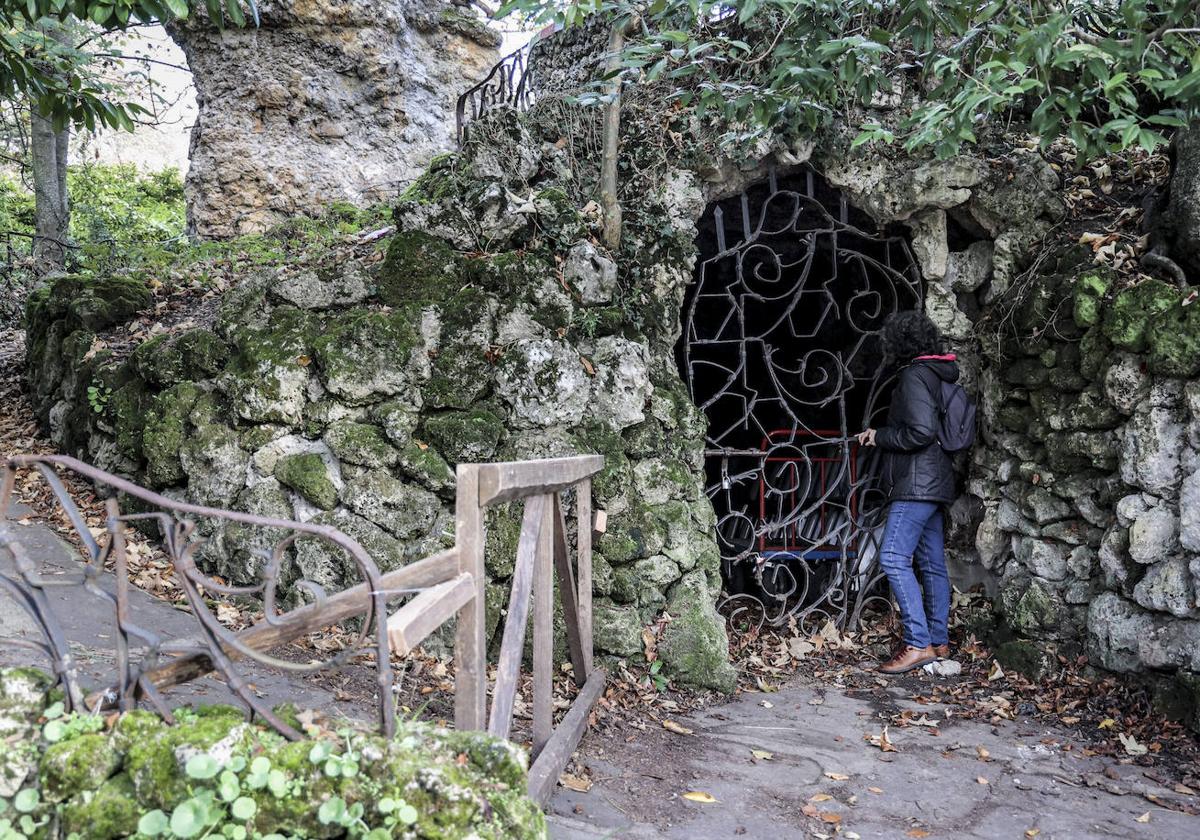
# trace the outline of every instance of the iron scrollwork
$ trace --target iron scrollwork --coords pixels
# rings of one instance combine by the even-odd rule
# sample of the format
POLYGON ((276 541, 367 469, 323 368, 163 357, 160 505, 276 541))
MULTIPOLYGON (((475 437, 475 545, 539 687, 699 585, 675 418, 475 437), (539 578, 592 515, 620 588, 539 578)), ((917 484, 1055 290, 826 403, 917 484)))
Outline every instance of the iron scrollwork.
POLYGON ((715 205, 701 225, 701 261, 685 307, 679 360, 693 400, 707 415, 707 493, 715 507, 727 589, 723 607, 732 618, 780 626, 794 619, 803 632, 814 632, 829 619, 840 628, 856 625, 866 606, 889 603, 879 590, 883 577, 877 559, 883 495, 878 485, 879 452, 858 447, 853 434, 881 421, 892 380, 882 371, 877 335, 885 318, 893 312, 922 307, 923 289, 912 253, 902 237, 882 233, 809 169, 781 184, 775 175, 738 197, 715 205))
POLYGON ((277 519, 172 500, 67 456, 14 456, 5 460, 0 487, 0 516, 6 516, 13 500, 17 471, 33 469, 47 485, 84 549, 85 559, 79 574, 43 576, 20 541, 20 532, 0 520, 0 544, 13 558, 13 573, 0 572, 0 585, 23 607, 41 631, 42 641, 17 640, 46 654, 64 690, 66 707, 74 711, 91 711, 70 647, 45 593, 49 587, 78 586, 113 606, 117 671, 116 686, 91 700, 98 706, 132 709, 144 700, 170 723, 171 711, 151 677, 155 669, 178 655, 203 654, 245 706, 289 739, 303 737, 261 701, 235 665, 241 658, 299 675, 339 667, 369 644, 374 646, 381 732, 389 736, 395 731, 390 650, 385 618, 387 600, 410 592, 384 591, 378 567, 359 543, 331 526, 277 519), (366 589, 367 603, 351 639, 338 651, 322 660, 300 663, 273 656, 268 650, 250 645, 218 620, 205 598, 250 596, 260 600, 267 627, 279 627, 286 615, 294 627, 298 617, 312 631, 340 623, 326 619, 330 595, 318 583, 302 580, 292 585, 308 602, 287 613, 279 611, 280 576, 298 539, 322 539, 342 552, 366 589), (157 525, 164 550, 201 633, 198 638, 170 641, 137 623, 130 611, 126 529, 145 522, 157 525), (286 534, 269 550, 258 553, 264 564, 259 583, 233 587, 199 570, 194 558, 203 541, 194 537, 199 520, 221 520, 286 534), (94 536, 55 468, 72 472, 113 492, 106 500, 105 530, 101 537, 94 536), (135 500, 150 512, 121 513, 118 494, 135 500), (100 583, 108 565, 116 577, 111 592, 100 583))

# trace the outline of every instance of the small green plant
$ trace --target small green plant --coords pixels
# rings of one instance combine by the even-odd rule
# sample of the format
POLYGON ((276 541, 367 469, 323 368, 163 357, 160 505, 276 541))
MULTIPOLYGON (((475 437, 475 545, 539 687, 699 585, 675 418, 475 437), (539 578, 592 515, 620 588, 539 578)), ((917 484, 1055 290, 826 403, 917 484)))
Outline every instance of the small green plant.
POLYGON ((586 309, 578 313, 577 317, 579 330, 589 338, 595 338, 600 322, 600 317, 595 311, 586 309))
POLYGON ((665 692, 668 686, 668 679, 661 673, 662 667, 662 660, 656 660, 650 664, 649 676, 655 690, 659 692, 665 692))
POLYGON ((93 411, 98 414, 103 413, 112 395, 112 389, 103 385, 96 384, 88 387, 87 392, 87 400, 93 411))
POLYGON ((103 721, 99 716, 74 714, 64 716, 64 705, 60 702, 56 702, 50 706, 42 713, 47 720, 42 731, 43 738, 50 743, 70 740, 79 735, 102 731, 104 725, 103 721))

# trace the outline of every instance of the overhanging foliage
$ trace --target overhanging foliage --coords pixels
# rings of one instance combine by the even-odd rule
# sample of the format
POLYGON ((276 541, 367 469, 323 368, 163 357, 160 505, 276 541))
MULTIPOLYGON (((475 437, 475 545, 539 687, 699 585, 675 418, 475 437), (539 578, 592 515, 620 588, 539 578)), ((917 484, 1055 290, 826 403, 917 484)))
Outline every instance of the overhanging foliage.
POLYGON ((899 142, 908 151, 930 147, 941 157, 951 156, 962 144, 976 142, 981 123, 1017 117, 1046 144, 1063 134, 1074 140, 1084 158, 1137 145, 1150 149, 1164 142, 1170 132, 1196 116, 1200 107, 1200 11, 1193 0, 1030 0, 1019 4, 1003 0, 753 0, 733 3, 664 0, 642 3, 625 0, 506 0, 498 15, 521 14, 537 22, 572 26, 598 15, 614 23, 635 20, 638 24, 620 58, 625 77, 667 83, 671 100, 719 120, 725 145, 747 147, 770 132, 811 133, 841 116, 861 128, 856 142, 899 142), (884 104, 888 109, 879 120, 863 117, 864 110, 884 104))
POLYGON ((79 70, 88 60, 79 50, 60 44, 40 31, 40 22, 77 20, 91 23, 105 31, 119 30, 136 23, 167 22, 186 18, 194 11, 203 9, 215 25, 222 26, 228 21, 239 27, 247 22, 244 6, 257 26, 258 18, 257 0, 0 0, 0 97, 7 98, 24 95, 34 102, 40 115, 53 119, 56 131, 70 124, 82 125, 90 130, 100 125, 116 129, 133 130, 134 118, 147 112, 140 105, 121 101, 121 97, 79 70))

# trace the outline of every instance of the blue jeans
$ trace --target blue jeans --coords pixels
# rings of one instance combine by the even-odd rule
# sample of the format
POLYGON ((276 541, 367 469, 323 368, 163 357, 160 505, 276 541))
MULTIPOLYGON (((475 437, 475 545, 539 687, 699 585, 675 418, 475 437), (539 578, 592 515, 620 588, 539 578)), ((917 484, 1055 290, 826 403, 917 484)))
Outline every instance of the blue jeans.
POLYGON ((951 597, 951 590, 944 554, 943 516, 939 503, 914 501, 897 501, 890 504, 880 551, 880 563, 888 578, 900 610, 905 643, 917 648, 948 643, 948 619, 951 597), (920 584, 914 572, 914 558, 920 575, 920 584))

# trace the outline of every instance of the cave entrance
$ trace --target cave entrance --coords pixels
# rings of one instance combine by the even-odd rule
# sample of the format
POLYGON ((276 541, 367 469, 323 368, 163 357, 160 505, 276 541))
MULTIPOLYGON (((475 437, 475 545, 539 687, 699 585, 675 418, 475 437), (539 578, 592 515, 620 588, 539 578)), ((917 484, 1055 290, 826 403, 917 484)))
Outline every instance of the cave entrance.
POLYGON ((751 614, 777 626, 794 617, 810 633, 831 618, 840 628, 854 623, 877 594, 882 575, 876 562, 883 498, 878 486, 879 450, 858 447, 851 435, 884 419, 893 378, 883 371, 878 332, 888 314, 922 307, 923 290, 917 265, 904 236, 880 228, 811 169, 783 177, 772 175, 739 195, 712 203, 698 224, 699 261, 686 299, 677 359, 693 400, 707 415, 706 463, 707 493, 715 508, 728 606, 733 613, 754 607, 751 614))

